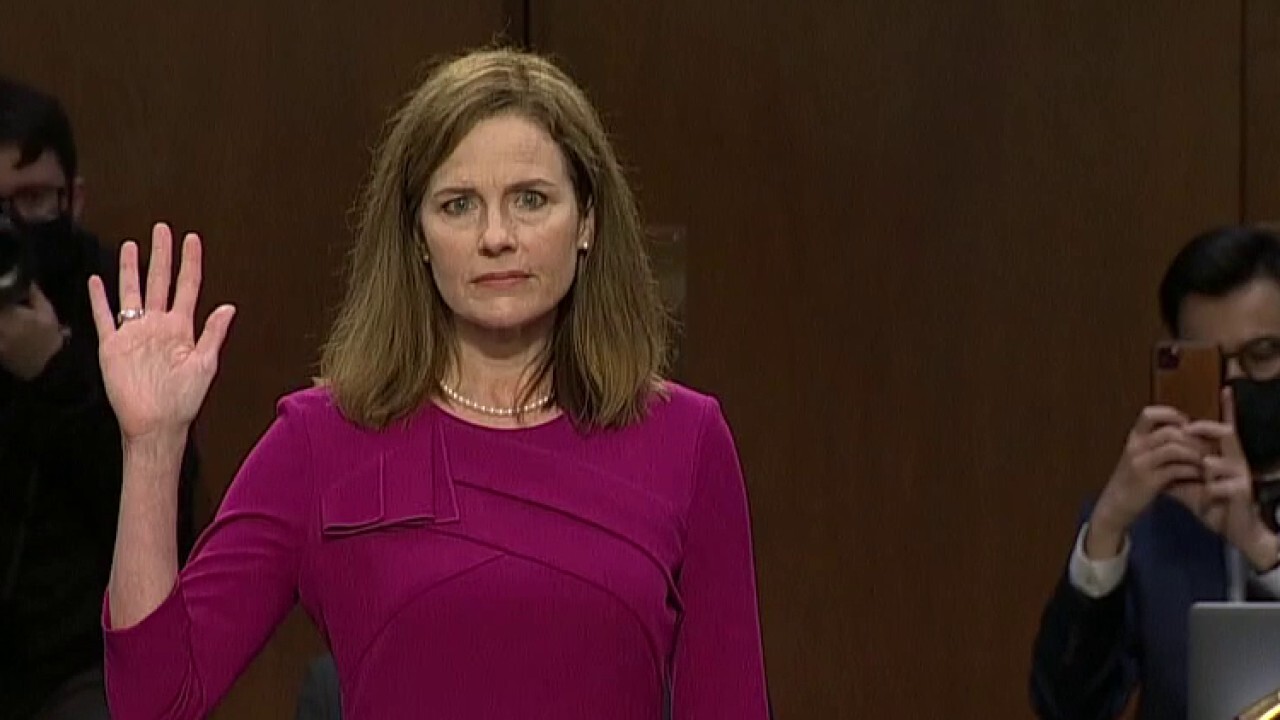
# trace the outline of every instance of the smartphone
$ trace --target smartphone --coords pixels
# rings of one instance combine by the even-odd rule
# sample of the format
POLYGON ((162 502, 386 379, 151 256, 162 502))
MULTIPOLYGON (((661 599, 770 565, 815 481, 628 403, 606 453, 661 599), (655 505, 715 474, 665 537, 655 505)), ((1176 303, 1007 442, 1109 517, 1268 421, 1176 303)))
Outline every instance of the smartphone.
POLYGON ((1221 392, 1225 379, 1225 370, 1222 352, 1217 344, 1165 341, 1155 345, 1152 373, 1152 404, 1174 407, 1192 420, 1222 420, 1221 392))

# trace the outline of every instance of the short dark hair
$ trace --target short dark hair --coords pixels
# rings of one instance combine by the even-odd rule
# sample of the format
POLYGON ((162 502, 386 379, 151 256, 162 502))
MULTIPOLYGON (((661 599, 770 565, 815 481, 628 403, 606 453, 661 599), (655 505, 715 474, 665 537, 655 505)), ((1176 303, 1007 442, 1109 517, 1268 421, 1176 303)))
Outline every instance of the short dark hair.
POLYGON ((1180 322, 1183 303, 1190 296, 1222 297, 1259 277, 1269 278, 1280 284, 1280 238, 1273 231, 1258 227, 1226 226, 1209 230, 1195 237, 1182 248, 1170 264, 1159 287, 1159 302, 1162 319, 1169 333, 1176 337, 1180 335, 1180 322))
POLYGON ((53 151, 69 183, 77 176, 78 158, 70 121, 62 105, 55 97, 13 79, 0 76, 0 145, 13 145, 19 148, 18 168, 34 162, 47 150, 53 151))

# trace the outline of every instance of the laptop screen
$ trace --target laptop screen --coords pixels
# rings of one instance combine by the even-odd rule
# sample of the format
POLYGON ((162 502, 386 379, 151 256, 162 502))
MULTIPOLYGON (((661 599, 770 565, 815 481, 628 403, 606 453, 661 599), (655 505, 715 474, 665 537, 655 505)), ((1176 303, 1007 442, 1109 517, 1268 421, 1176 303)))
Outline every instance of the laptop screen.
POLYGON ((1254 707, 1264 708, 1262 712, 1249 715, 1249 720, 1280 720, 1280 709, 1268 714, 1265 708, 1280 708, 1280 603, 1241 603, 1205 602, 1194 604, 1190 612, 1188 662, 1188 720, 1233 720, 1246 717, 1244 713, 1254 707))

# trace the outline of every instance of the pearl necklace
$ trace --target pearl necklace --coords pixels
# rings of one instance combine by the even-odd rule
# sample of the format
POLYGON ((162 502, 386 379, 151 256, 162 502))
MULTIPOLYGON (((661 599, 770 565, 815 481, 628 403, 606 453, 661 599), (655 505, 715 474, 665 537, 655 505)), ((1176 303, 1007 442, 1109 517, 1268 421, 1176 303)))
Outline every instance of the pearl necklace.
POLYGON ((439 387, 450 400, 466 408, 485 415, 500 417, 509 417, 531 413, 542 409, 550 402, 550 392, 522 406, 503 408, 489 406, 476 402, 465 397, 443 382, 439 382, 439 387))

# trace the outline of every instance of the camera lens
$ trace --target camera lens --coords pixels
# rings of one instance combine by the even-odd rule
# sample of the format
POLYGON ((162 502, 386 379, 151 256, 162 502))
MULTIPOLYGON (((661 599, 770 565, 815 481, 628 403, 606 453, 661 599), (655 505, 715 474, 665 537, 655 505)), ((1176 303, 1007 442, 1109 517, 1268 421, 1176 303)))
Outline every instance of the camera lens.
POLYGON ((31 280, 31 263, 28 246, 20 235, 11 228, 0 229, 0 306, 6 306, 25 299, 31 280))

